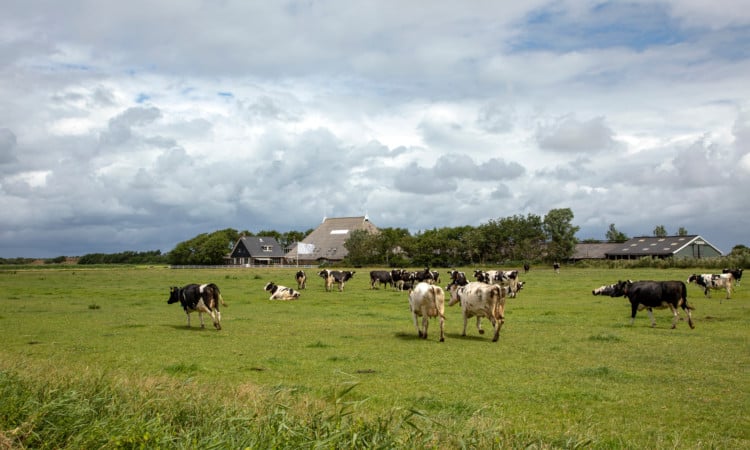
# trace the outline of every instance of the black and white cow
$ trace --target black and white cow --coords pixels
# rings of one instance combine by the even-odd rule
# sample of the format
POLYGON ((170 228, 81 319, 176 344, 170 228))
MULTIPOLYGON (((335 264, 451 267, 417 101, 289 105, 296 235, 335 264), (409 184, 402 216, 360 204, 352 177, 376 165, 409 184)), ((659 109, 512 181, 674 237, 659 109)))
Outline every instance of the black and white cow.
POLYGON ((194 312, 198 312, 201 325, 201 329, 206 327, 202 316, 204 312, 210 315, 213 321, 214 326, 217 330, 221 330, 221 315, 219 307, 220 304, 226 306, 217 285, 212 283, 207 284, 189 284, 181 288, 174 286, 170 288, 170 296, 167 303, 172 304, 179 301, 187 316, 187 326, 190 327, 190 313, 194 312))
POLYGON ((688 284, 693 282, 704 288, 704 295, 709 298, 711 297, 711 290, 725 290, 727 299, 731 298, 732 285, 734 280, 733 274, 731 273, 717 274, 693 274, 687 279, 688 284))
POLYGON ((411 281, 411 274, 404 269, 391 269, 391 275, 394 288, 395 288, 401 291, 405 289, 404 286, 405 282, 411 281))
POLYGON ((298 270, 295 276, 295 279, 298 285, 298 290, 301 290, 306 288, 306 277, 307 279, 305 272, 301 270, 298 270))
POLYGON ((741 278, 742 278, 743 268, 736 268, 732 269, 728 268, 724 268, 723 271, 724 274, 731 273, 735 281, 737 286, 739 286, 741 278))
POLYGON ((274 282, 269 282, 264 286, 264 290, 271 293, 269 300, 295 300, 299 298, 301 294, 297 291, 291 288, 275 284, 274 282))
POLYGON ((394 283, 393 281, 392 272, 385 270, 375 270, 370 272, 370 281, 371 289, 375 289, 376 284, 381 284, 392 287, 394 283))
POLYGON ((415 280, 418 282, 426 282, 431 284, 435 282, 435 272, 431 271, 428 266, 422 271, 415 272, 415 280))
POLYGON ((325 287, 327 292, 332 290, 332 286, 334 283, 338 284, 340 292, 343 292, 345 283, 353 277, 356 271, 339 271, 335 270, 323 269, 318 275, 325 280, 325 287))
POLYGON ((687 302, 687 289, 685 283, 681 281, 635 281, 627 280, 618 282, 609 296, 616 297, 624 296, 628 298, 631 304, 631 326, 634 322, 637 311, 647 309, 653 328, 656 324, 652 309, 670 308, 673 314, 672 328, 674 329, 679 319, 678 308, 682 308, 686 312, 690 329, 694 328, 691 312, 693 308, 687 302))
POLYGON ((528 263, 524 263, 523 270, 524 268, 524 273, 528 273, 530 270, 530 264, 528 263))
POLYGON ((467 279, 465 273, 453 269, 448 272, 450 279, 451 284, 456 284, 460 286, 464 286, 469 283, 467 279))
POLYGON ((414 325, 420 338, 427 339, 427 334, 429 318, 434 317, 438 317, 440 329, 439 341, 444 343, 445 303, 445 294, 441 287, 425 282, 420 282, 413 289, 409 291, 409 303, 414 325), (422 317, 422 328, 418 323, 418 317, 422 317))
POLYGON ((559 273, 560 271, 560 264, 558 262, 554 262, 553 265, 553 269, 555 273, 559 273))

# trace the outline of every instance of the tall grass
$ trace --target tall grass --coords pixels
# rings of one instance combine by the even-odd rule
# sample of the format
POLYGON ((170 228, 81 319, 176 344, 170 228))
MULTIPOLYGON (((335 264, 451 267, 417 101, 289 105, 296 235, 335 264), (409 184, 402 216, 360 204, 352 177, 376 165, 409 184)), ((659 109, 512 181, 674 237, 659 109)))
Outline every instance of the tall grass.
POLYGON ((691 331, 683 321, 672 331, 670 313, 656 310, 657 327, 652 329, 643 312, 631 327, 626 300, 591 296, 591 288, 621 279, 686 279, 692 269, 564 269, 560 274, 535 268, 523 277, 528 283, 517 299, 508 299, 506 321, 497 344, 478 334, 471 321, 467 337, 460 337, 462 321, 457 307, 447 309, 446 342, 439 344, 434 323, 427 341, 416 338, 404 293, 386 289, 369 290, 366 270, 359 271, 343 292, 325 292, 321 281, 312 274, 300 301, 272 303, 261 287, 270 280, 293 286, 293 270, 169 270, 165 269, 23 270, 1 273, 0 326, 0 448, 360 448, 741 448, 750 446, 750 348, 748 292, 744 285, 729 300, 705 299, 698 287, 688 287, 697 327, 691 331), (175 305, 166 305, 169 285, 216 281, 229 306, 223 309, 223 331, 185 327, 184 313, 175 305))

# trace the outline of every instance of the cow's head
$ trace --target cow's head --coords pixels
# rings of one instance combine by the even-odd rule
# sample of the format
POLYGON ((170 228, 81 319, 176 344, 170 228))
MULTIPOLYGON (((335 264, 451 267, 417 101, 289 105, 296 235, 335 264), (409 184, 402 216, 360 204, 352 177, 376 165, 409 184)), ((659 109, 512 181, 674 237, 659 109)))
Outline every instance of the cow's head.
POLYGON ((266 291, 273 292, 277 289, 277 285, 273 282, 269 282, 264 286, 264 290, 266 291))
POLYGON ((330 276, 330 272, 328 269, 324 269, 320 271, 318 275, 323 278, 325 279, 329 277, 330 276))
POLYGON ((609 285, 604 285, 592 290, 592 294, 596 296, 597 295, 605 295, 614 296, 612 295, 615 291, 615 287, 616 289, 617 284, 611 284, 609 285))
POLYGON ((355 271, 345 271, 343 274, 343 281, 347 281, 354 277, 355 271))
POLYGON ((167 303, 171 304, 175 303, 179 301, 179 296, 180 288, 175 286, 171 287, 170 288, 170 296, 167 303))
POLYGON ((627 295, 633 283, 633 280, 623 280, 625 281, 620 280, 614 286, 613 292, 609 295, 613 297, 618 297, 627 295))

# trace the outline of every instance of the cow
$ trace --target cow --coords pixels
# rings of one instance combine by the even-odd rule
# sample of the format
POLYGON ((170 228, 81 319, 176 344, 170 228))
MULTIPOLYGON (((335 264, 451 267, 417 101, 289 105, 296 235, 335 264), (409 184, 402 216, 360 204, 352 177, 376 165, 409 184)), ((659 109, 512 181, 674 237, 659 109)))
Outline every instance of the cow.
POLYGON ((298 285, 298 290, 301 290, 306 288, 306 277, 307 279, 305 272, 301 270, 298 270, 295 276, 295 279, 298 285))
POLYGON ((631 304, 631 326, 634 322, 637 311, 647 309, 651 322, 651 326, 655 328, 656 324, 653 314, 653 307, 658 309, 669 307, 673 314, 672 329, 676 328, 679 318, 678 307, 682 308, 687 314, 689 325, 691 329, 695 328, 690 311, 694 308, 687 303, 687 289, 685 283, 681 281, 635 281, 627 280, 618 282, 609 296, 616 297, 626 296, 631 304))
POLYGON ((617 283, 613 284, 605 285, 599 287, 592 290, 592 295, 605 295, 612 296, 612 295, 615 291, 615 289, 617 285, 617 283))
POLYGON ((479 334, 484 334, 481 324, 481 318, 485 317, 489 319, 494 329, 494 334, 491 342, 498 342, 500 330, 505 320, 504 313, 506 297, 503 289, 500 285, 495 285, 478 282, 471 282, 464 286, 460 286, 456 284, 451 284, 446 288, 450 293, 449 307, 460 302, 463 314, 463 329, 462 336, 466 336, 467 323, 469 318, 476 316, 477 328, 479 334))
POLYGON ((742 278, 743 268, 738 268, 732 269, 728 268, 724 268, 722 272, 725 274, 730 273, 732 274, 737 286, 739 286, 741 278, 742 278))
POLYGON ((325 280, 325 287, 327 292, 331 291, 333 283, 338 284, 340 292, 343 292, 344 287, 345 283, 353 277, 355 273, 354 271, 334 271, 327 269, 323 269, 318 275, 325 280))
POLYGON ((528 263, 524 263, 523 270, 524 268, 524 273, 528 273, 530 270, 530 264, 528 263))
POLYGON ((403 269, 391 269, 391 275, 394 288, 395 288, 401 291, 404 290, 404 283, 411 280, 411 274, 403 269))
POLYGON ((460 286, 464 286, 469 283, 467 279, 465 273, 453 269, 447 273, 450 275, 451 284, 457 284, 460 286))
POLYGON ((435 273, 437 272, 433 272, 427 267, 422 271, 415 272, 415 280, 418 282, 422 282, 435 283, 435 273))
POLYGON ((522 290, 526 283, 522 281, 517 281, 516 283, 505 286, 501 286, 505 293, 507 297, 516 298, 518 293, 522 290))
POLYGON ((388 286, 393 286, 393 280, 392 273, 386 270, 375 270, 370 272, 370 281, 371 289, 375 289, 375 284, 382 284, 388 286))
POLYGON ((206 327, 202 316, 204 312, 210 315, 213 321, 214 326, 217 330, 221 330, 221 316, 219 304, 226 306, 222 296, 220 290, 216 284, 210 283, 208 284, 189 284, 181 288, 174 286, 170 288, 170 296, 167 303, 172 304, 179 301, 187 316, 187 326, 190 327, 190 313, 194 312, 198 312, 201 325, 201 329, 206 327))
POLYGON ((709 298, 711 297, 710 290, 726 290, 726 299, 730 299, 733 281, 734 281, 732 272, 724 274, 693 274, 687 279, 688 284, 694 282, 698 285, 704 288, 704 295, 709 298))
POLYGON ((420 338, 427 339, 427 334, 429 319, 437 316, 440 326, 440 332, 439 341, 444 343, 445 303, 445 295, 442 287, 425 282, 420 282, 413 289, 409 291, 409 304, 412 315, 413 323, 417 331, 420 338), (422 317, 422 328, 418 323, 417 316, 422 317))
POLYGON ((274 282, 269 282, 264 286, 264 290, 271 293, 269 300, 295 300, 299 298, 301 294, 297 291, 291 288, 275 284, 274 282))
POLYGON ((554 262, 553 265, 553 269, 556 274, 559 274, 560 270, 560 264, 558 262, 554 262))

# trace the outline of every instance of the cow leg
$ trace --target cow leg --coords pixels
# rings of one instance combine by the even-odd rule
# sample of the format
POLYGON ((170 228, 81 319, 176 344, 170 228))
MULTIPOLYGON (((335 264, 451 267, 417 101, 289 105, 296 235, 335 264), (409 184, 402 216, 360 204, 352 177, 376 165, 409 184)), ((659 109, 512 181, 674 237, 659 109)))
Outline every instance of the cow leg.
POLYGON ((443 315, 439 315, 440 327, 440 342, 444 342, 444 330, 445 316, 443 315))
POLYGON ((422 337, 423 339, 427 339, 427 334, 429 322, 429 318, 427 314, 423 314, 422 323, 423 329, 424 329, 422 337))
POLYGON ((688 317, 688 322, 691 329, 694 329, 695 327, 692 318, 690 309, 687 305, 683 303, 682 307, 683 309, 686 313, 688 317))
POLYGON ((198 311, 199 318, 200 320, 201 328, 205 328, 204 320, 201 311, 198 311))
POLYGON ((190 327, 191 326, 190 321, 190 314, 186 309, 185 313, 186 311, 187 321, 187 327, 190 327))
POLYGON ((463 329, 462 336, 466 336, 467 326, 468 320, 468 316, 465 314, 464 313, 463 320, 463 329))
POLYGON ((422 331, 420 327, 419 326, 416 312, 412 311, 413 323, 418 333, 418 337, 421 338, 422 336, 422 331))
MULTIPOLYGON (((651 326, 652 328, 656 327, 655 316, 654 318, 653 310, 652 308, 648 308, 647 310, 649 317, 651 321, 651 326)), ((674 322, 673 323, 673 329, 675 326, 676 322, 674 322)), ((675 321, 677 320, 677 317, 675 317, 675 321)))
POLYGON ((636 303, 631 303, 631 320, 630 324, 633 325, 635 320, 636 314, 638 310, 638 304, 636 303))
POLYGON ((484 334, 484 331, 481 324, 481 317, 479 316, 476 317, 477 329, 479 334, 484 334))

